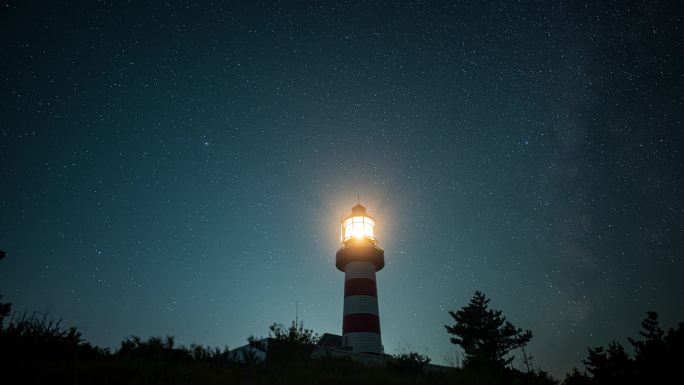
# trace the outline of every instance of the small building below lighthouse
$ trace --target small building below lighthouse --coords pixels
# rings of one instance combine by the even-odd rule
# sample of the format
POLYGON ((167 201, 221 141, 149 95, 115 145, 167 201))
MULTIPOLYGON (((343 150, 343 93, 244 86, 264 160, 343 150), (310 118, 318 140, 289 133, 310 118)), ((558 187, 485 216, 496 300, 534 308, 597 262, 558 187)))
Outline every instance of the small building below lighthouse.
POLYGON ((343 315, 341 348, 353 352, 383 355, 383 350, 381 336, 376 277, 376 272, 380 270, 385 266, 384 251, 378 244, 375 234, 375 221, 368 213, 364 206, 358 204, 352 208, 352 212, 341 220, 341 247, 336 254, 336 267, 345 274, 343 315))

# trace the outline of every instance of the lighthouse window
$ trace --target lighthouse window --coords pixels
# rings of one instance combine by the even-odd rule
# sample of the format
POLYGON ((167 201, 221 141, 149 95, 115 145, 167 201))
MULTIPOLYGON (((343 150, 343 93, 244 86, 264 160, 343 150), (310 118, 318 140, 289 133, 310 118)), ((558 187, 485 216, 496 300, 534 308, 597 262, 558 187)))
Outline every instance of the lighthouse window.
POLYGON ((344 233, 343 240, 346 240, 352 237, 361 238, 366 237, 370 238, 374 238, 374 222, 371 218, 362 216, 358 216, 349 218, 344 221, 343 226, 344 233))

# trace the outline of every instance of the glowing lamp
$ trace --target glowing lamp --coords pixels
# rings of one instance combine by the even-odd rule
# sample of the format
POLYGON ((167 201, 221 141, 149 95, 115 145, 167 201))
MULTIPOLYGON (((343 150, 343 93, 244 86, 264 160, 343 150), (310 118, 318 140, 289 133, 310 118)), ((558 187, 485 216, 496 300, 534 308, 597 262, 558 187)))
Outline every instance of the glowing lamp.
POLYGON ((367 214, 364 206, 358 204, 353 207, 351 215, 342 220, 341 231, 341 241, 345 243, 350 240, 362 240, 366 239, 376 243, 376 240, 374 234, 375 221, 371 216, 367 214))

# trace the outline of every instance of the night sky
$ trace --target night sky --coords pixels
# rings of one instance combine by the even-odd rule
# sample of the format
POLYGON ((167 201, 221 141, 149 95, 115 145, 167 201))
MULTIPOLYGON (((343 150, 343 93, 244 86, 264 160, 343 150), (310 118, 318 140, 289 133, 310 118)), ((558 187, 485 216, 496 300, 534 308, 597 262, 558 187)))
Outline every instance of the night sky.
POLYGON ((113 348, 129 335, 175 335, 178 342, 237 347, 251 334, 264 337, 271 322, 289 323, 296 315, 317 332, 341 333, 344 276, 334 267, 340 220, 360 198, 377 221, 377 234, 389 263, 377 276, 383 343, 388 354, 413 349, 445 364, 457 349, 442 326, 452 321, 447 312, 465 306, 476 289, 485 292, 515 325, 535 332, 528 349, 534 364, 558 376, 581 363, 587 348, 636 335, 646 311, 657 310, 666 328, 684 320, 684 282, 683 51, 682 15, 673 2, 467 2, 279 2, 260 3, 1 1, 0 16, 0 247, 9 255, 0 264, 0 293, 19 310, 46 312, 81 329, 88 341, 113 348))

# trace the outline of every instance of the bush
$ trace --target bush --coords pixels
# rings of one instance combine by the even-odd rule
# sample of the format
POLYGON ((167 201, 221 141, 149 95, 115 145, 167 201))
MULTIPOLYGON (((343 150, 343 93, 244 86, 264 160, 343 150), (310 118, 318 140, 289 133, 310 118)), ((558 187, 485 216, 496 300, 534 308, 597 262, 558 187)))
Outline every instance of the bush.
POLYGON ((430 363, 431 359, 429 357, 420 354, 416 352, 406 352, 393 356, 395 362, 390 365, 400 372, 406 373, 410 373, 414 374, 422 372, 425 367, 430 363))
POLYGON ((20 318, 11 321, 6 328, 0 329, 0 357, 4 360, 21 360, 40 359, 52 357, 68 358, 85 357, 92 357, 107 354, 108 350, 94 347, 84 340, 80 332, 75 328, 62 329, 60 320, 48 319, 47 314, 40 318, 34 314, 28 318, 25 312, 20 318))

